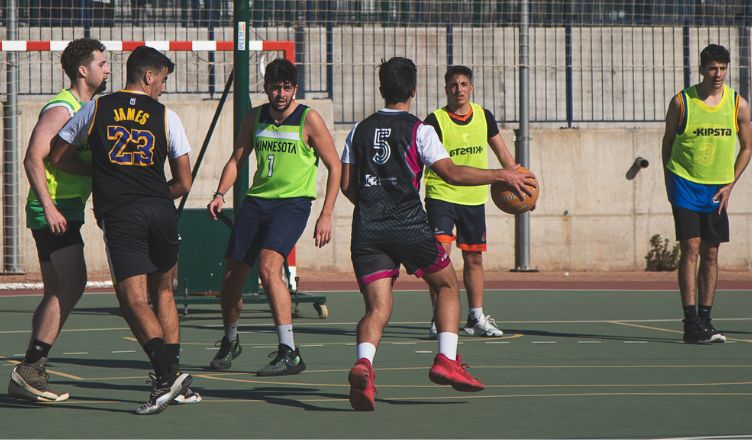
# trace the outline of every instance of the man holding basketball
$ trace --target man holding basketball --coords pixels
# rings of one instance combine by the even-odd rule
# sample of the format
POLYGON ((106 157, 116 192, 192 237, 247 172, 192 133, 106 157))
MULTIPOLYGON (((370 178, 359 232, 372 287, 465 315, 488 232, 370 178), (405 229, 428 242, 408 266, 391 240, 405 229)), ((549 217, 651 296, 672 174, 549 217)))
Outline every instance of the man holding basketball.
MULTIPOLYGON (((463 262, 463 280, 467 292, 469 311, 464 331, 469 335, 494 337, 503 336, 494 319, 484 313, 483 308, 484 285, 483 254, 486 250, 485 204, 488 198, 488 186, 458 186, 445 182, 435 171, 428 169, 425 176, 426 192, 425 207, 434 236, 450 255, 452 242, 457 239, 457 247, 462 250, 463 262)), ((444 76, 447 105, 433 112, 425 119, 425 123, 432 126, 455 164, 472 166, 483 169, 488 168, 487 144, 505 169, 515 169, 515 161, 499 132, 494 115, 486 109, 470 100, 473 92, 473 71, 466 66, 450 66, 444 76)), ((432 319, 429 337, 435 340, 437 333, 435 320, 432 319)), ((437 292, 430 289, 432 306, 435 306, 437 292)))
POLYGON ((749 103, 735 91, 724 84, 730 59, 729 51, 722 46, 711 44, 701 51, 700 83, 678 93, 670 102, 666 117, 666 127, 662 145, 662 154, 666 187, 674 218, 677 239, 680 243, 681 253, 678 271, 678 277, 684 316, 684 343, 726 342, 726 337, 714 328, 711 322, 711 313, 717 281, 719 245, 730 240, 727 210, 732 189, 752 158, 752 131, 749 103), (737 137, 741 148, 735 158, 735 146, 737 137))
POLYGON ((408 112, 416 91, 417 68, 410 59, 395 57, 381 64, 379 71, 380 89, 386 107, 356 125, 348 135, 342 156, 343 165, 341 187, 344 194, 355 206, 352 225, 351 257, 355 273, 365 302, 366 312, 357 327, 357 361, 349 374, 351 406, 356 410, 366 411, 375 409, 375 374, 372 366, 376 350, 392 312, 392 286, 402 263, 409 273, 424 278, 437 294, 436 315, 439 351, 429 372, 429 379, 437 384, 448 385, 459 391, 481 391, 486 387, 467 372, 457 352, 460 305, 458 281, 446 251, 432 236, 420 199, 419 188, 424 165, 430 167, 437 175, 455 185, 482 185, 499 181, 506 182, 521 195, 531 175, 519 173, 516 169, 501 169, 487 170, 453 164, 433 129, 408 112))

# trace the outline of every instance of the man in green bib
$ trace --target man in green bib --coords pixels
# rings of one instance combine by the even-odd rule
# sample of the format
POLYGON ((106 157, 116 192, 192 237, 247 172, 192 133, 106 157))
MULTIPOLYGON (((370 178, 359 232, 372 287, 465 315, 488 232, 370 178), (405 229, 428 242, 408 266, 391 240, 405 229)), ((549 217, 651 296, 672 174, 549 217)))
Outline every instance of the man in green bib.
MULTIPOLYGON (((501 337, 503 333, 493 318, 483 312, 484 281, 482 253, 486 251, 485 204, 488 198, 488 185, 472 186, 458 186, 447 183, 429 168, 426 173, 426 210, 434 236, 444 247, 449 255, 452 242, 456 240, 463 257, 463 280, 467 292, 469 307, 468 317, 464 330, 466 334, 484 337, 501 337)), ((425 123, 433 126, 454 163, 484 169, 488 168, 488 145, 505 169, 512 170, 519 168, 499 132, 494 115, 483 107, 471 101, 473 90, 473 71, 465 66, 450 66, 445 75, 445 89, 447 97, 447 105, 435 111, 426 118, 425 123)), ((433 319, 428 336, 433 340, 437 334, 433 319)), ((436 293, 430 292, 432 303, 436 303, 436 293)), ((528 177, 535 177, 530 173, 528 177)))
POLYGON ((210 216, 216 220, 224 204, 224 194, 234 185, 239 170, 253 151, 256 157, 256 169, 251 186, 242 205, 234 207, 238 212, 227 248, 225 269, 221 290, 221 306, 225 333, 218 352, 209 365, 212 369, 223 370, 231 367, 231 361, 241 353, 237 329, 242 305, 242 288, 254 264, 258 262, 259 275, 270 304, 279 341, 278 350, 271 355, 272 361, 257 371, 257 375, 268 376, 298 374, 306 368, 293 337, 291 296, 282 276, 283 263, 305 229, 317 191, 315 182, 320 158, 328 171, 324 202, 314 230, 314 238, 317 248, 331 241, 333 208, 339 189, 341 166, 333 141, 324 121, 316 111, 295 101, 297 69, 292 63, 284 59, 276 59, 266 67, 264 86, 269 102, 254 108, 244 117, 233 153, 224 168, 215 194, 208 206, 210 216))
POLYGON ((684 316, 684 343, 725 343, 726 337, 715 329, 711 321, 711 313, 716 287, 718 268, 718 253, 720 244, 729 241, 729 224, 727 210, 732 190, 752 157, 752 129, 749 103, 735 91, 724 84, 730 59, 729 51, 721 45, 711 44, 700 53, 701 82, 680 92, 670 101, 666 117, 666 126, 662 144, 662 155, 666 188, 673 212, 676 234, 681 250, 678 277, 684 316), (737 137, 741 147, 737 155, 735 149, 737 137))
MULTIPOLYGON (((69 88, 62 90, 43 107, 32 133, 24 160, 24 165, 30 185, 26 207, 27 227, 31 230, 36 244, 44 287, 44 296, 33 316, 31 337, 24 361, 13 369, 8 391, 11 396, 35 401, 54 402, 66 400, 70 394, 54 391, 49 387, 46 369, 50 349, 69 314, 83 293, 87 279, 82 240, 80 230, 84 222, 84 208, 91 191, 91 176, 68 173, 48 163, 51 142, 61 127, 87 102, 96 94, 106 89, 106 82, 110 69, 104 54, 105 46, 95 39, 82 38, 69 43, 61 55, 61 64, 71 83, 69 88)), ((91 163, 91 151, 85 145, 75 153, 85 162, 91 163)))

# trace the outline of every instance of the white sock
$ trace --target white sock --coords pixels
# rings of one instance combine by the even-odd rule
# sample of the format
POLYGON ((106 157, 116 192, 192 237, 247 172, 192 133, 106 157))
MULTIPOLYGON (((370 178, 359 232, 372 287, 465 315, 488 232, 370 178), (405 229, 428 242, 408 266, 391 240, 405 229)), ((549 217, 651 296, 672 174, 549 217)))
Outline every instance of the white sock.
POLYGON ((485 317, 483 313, 483 308, 481 307, 479 308, 470 308, 469 311, 472 318, 473 319, 480 321, 484 319, 485 317))
POLYGON ((225 335, 228 340, 232 342, 237 338, 238 331, 238 322, 236 322, 225 325, 225 335))
POLYGON ((282 344, 286 345, 295 351, 293 328, 292 324, 284 324, 276 327, 279 341, 281 345, 282 344))
POLYGON ((367 342, 363 343, 359 343, 357 346, 357 360, 364 358, 368 360, 372 365, 374 360, 376 351, 375 345, 367 342))
POLYGON ((458 341, 458 334, 449 332, 442 332, 438 334, 438 338, 439 352, 445 355, 448 359, 452 360, 456 360, 458 341))

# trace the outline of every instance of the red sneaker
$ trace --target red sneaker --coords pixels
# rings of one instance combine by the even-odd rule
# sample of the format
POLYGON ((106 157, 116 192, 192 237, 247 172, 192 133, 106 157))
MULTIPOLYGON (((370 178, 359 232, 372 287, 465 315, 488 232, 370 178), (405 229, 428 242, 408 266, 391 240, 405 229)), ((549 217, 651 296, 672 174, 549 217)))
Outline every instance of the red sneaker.
POLYGON ((444 354, 440 353, 436 355, 432 368, 429 370, 429 377, 432 382, 442 385, 451 385, 456 391, 471 392, 475 392, 484 390, 485 386, 466 371, 469 366, 468 364, 462 364, 460 356, 458 354, 456 361, 449 360, 444 354))
POLYGON ((361 357, 356 363, 349 373, 348 378, 351 387, 349 397, 351 407, 357 411, 373 411, 375 408, 375 395, 376 391, 375 384, 375 374, 372 366, 369 360, 361 357))

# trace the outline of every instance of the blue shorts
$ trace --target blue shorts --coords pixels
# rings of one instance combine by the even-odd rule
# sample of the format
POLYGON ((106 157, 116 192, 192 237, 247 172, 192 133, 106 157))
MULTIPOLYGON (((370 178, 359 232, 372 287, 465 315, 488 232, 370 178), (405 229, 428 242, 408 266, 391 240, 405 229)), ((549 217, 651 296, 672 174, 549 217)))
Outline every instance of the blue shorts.
POLYGON ((226 252, 226 258, 237 261, 242 261, 251 266, 255 264, 262 249, 269 249, 277 252, 286 258, 293 248, 305 229, 311 211, 312 199, 306 198, 264 199, 248 196, 244 200, 234 224, 226 252))
POLYGON ((439 200, 426 198, 425 204, 428 220, 435 238, 440 242, 445 244, 450 243, 456 239, 458 248, 465 251, 482 252, 487 251, 486 238, 485 205, 469 206, 439 200), (456 226, 456 238, 453 232, 456 226))

